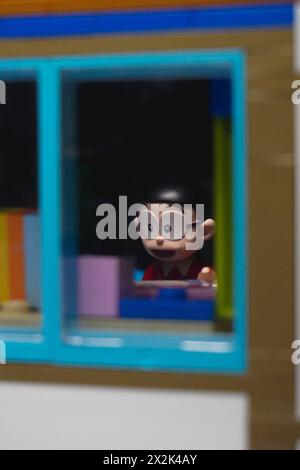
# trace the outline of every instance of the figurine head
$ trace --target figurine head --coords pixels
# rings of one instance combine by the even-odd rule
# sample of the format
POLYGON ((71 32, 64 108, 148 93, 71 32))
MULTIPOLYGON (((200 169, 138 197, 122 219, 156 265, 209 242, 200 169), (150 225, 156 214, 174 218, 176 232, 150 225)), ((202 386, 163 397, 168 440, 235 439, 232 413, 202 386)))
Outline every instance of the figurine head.
POLYGON ((149 254, 156 259, 166 262, 178 262, 188 258, 195 254, 202 247, 204 242, 213 236, 215 227, 215 223, 213 219, 209 217, 205 218, 209 213, 209 197, 208 192, 204 186, 200 183, 196 190, 187 184, 183 185, 166 185, 149 190, 147 194, 147 200, 144 207, 141 211, 137 221, 144 247, 149 254), (201 209, 198 209, 201 204, 201 209))

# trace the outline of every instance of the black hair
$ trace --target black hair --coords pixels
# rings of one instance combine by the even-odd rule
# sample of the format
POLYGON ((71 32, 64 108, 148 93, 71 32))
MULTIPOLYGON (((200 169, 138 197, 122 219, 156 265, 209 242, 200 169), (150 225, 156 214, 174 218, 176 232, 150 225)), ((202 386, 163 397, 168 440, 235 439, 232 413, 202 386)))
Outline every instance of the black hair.
POLYGON ((149 203, 161 203, 174 204, 176 203, 181 205, 188 204, 196 205, 197 204, 204 204, 205 217, 206 219, 212 217, 212 191, 208 184, 200 178, 180 179, 179 178, 175 179, 168 177, 164 182, 150 179, 138 190, 138 202, 146 204, 149 203))

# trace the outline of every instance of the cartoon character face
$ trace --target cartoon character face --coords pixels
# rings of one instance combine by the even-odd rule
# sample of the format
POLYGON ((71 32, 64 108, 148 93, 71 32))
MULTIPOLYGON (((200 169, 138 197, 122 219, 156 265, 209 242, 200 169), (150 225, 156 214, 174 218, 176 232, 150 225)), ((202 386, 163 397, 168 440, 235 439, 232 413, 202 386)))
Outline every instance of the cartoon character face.
POLYGON ((182 211, 180 206, 176 205, 160 204, 147 204, 146 208, 140 212, 138 219, 138 227, 137 229, 140 233, 144 247, 151 256, 161 261, 168 262, 177 262, 191 257, 197 249, 186 248, 192 246, 199 234, 202 238, 201 248, 204 242, 213 236, 215 223, 212 219, 208 219, 203 222, 197 219, 195 210, 190 206, 182 211))

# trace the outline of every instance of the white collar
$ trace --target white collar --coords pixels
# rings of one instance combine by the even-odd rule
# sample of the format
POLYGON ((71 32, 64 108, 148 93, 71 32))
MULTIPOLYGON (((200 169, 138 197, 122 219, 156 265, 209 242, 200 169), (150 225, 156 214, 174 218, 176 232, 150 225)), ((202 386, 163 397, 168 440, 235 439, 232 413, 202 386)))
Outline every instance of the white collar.
POLYGON ((165 262, 162 263, 162 267, 164 275, 165 276, 169 275, 169 274, 174 267, 176 267, 184 277, 187 273, 193 261, 193 257, 189 257, 189 258, 176 262, 173 263, 165 262))

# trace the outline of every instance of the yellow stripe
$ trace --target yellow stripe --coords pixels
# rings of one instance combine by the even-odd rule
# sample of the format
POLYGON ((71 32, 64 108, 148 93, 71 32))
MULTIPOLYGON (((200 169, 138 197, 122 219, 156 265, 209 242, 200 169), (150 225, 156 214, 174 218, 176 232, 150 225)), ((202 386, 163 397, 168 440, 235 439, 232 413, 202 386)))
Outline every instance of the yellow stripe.
POLYGON ((7 214, 3 213, 0 213, 0 302, 5 301, 9 299, 9 267, 8 246, 8 241, 7 218, 7 214))

